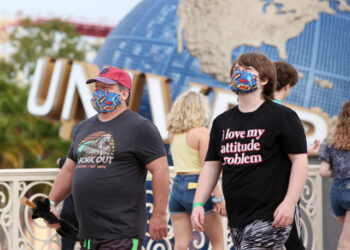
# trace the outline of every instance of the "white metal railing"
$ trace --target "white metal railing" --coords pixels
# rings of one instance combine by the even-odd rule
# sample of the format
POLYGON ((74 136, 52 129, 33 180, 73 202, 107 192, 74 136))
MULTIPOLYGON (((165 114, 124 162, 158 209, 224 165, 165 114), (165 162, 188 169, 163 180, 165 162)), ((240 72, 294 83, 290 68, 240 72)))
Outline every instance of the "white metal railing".
MULTIPOLYGON (((27 196, 31 200, 42 197, 48 196, 42 193, 34 193, 37 186, 46 186, 48 190, 50 189, 59 169, 2 169, 0 172, 0 250, 39 249, 60 249, 60 236, 56 234, 54 230, 48 229, 41 219, 31 220, 31 209, 24 205, 20 204, 20 197, 27 196)), ((322 199, 322 183, 318 173, 319 165, 310 165, 309 170, 308 179, 300 203, 302 216, 301 217, 304 238, 304 242, 309 250, 323 250, 322 199)), ((153 241, 146 235, 143 249, 173 249, 174 233, 170 221, 169 212, 167 216, 168 222, 168 237, 163 241, 158 243, 153 241)), ((195 232, 193 236, 193 248, 198 249, 211 249, 206 236, 202 233, 195 232)), ((227 245, 226 249, 234 249, 232 243, 231 239, 228 235, 227 224, 226 218, 222 218, 227 245)), ((148 201, 146 205, 149 212, 153 211, 153 204, 148 201)), ((175 174, 171 167, 171 185, 172 185, 175 174)), ((152 196, 152 191, 148 189, 147 196, 152 196)), ((149 174, 147 179, 152 180, 149 174)))

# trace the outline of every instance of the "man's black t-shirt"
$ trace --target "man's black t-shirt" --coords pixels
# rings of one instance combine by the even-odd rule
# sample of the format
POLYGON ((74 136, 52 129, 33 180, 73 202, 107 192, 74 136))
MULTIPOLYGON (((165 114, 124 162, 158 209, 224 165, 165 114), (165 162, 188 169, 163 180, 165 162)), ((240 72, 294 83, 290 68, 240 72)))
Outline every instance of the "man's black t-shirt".
POLYGON ((210 135, 210 141, 206 161, 221 161, 223 170, 223 190, 225 198, 229 224, 230 227, 237 227, 247 225, 256 219, 273 220, 273 213, 285 196, 288 187, 291 168, 291 162, 287 154, 295 154, 306 153, 306 139, 303 127, 300 120, 295 112, 289 108, 266 100, 256 111, 244 113, 239 110, 238 106, 221 114, 214 120, 210 135))
POLYGON ((72 190, 76 212, 79 223, 79 238, 112 239, 138 238, 143 239, 145 235, 147 215, 145 203, 146 196, 145 191, 145 182, 147 171, 145 165, 166 154, 159 132, 152 122, 129 110, 126 110, 111 121, 101 122, 97 115, 79 124, 74 134, 68 157, 76 163, 72 185, 72 190))

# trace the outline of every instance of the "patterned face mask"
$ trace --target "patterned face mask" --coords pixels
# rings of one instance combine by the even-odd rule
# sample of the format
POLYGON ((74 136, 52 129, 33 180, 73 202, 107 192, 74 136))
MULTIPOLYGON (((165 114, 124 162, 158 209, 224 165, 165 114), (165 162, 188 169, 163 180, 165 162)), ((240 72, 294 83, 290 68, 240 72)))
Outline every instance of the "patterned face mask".
POLYGON ((101 89, 97 89, 93 92, 93 96, 91 100, 91 103, 96 111, 101 114, 103 114, 108 113, 113 111, 119 106, 121 102, 120 98, 120 94, 106 91, 101 89))
POLYGON ((234 93, 243 95, 244 94, 250 93, 258 89, 257 80, 257 76, 253 74, 240 70, 236 70, 233 75, 231 80, 229 83, 231 89, 234 93))

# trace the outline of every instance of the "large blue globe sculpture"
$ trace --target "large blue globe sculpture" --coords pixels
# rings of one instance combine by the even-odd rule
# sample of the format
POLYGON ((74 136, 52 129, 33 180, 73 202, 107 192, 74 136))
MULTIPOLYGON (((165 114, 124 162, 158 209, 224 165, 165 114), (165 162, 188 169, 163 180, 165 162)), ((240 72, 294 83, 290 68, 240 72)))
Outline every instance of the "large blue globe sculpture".
MULTIPOLYGON (((180 0, 143 0, 114 28, 99 51, 94 63, 101 67, 105 65, 111 65, 147 73, 151 73, 168 77, 172 79, 171 88, 173 100, 180 93, 189 88, 189 82, 196 82, 219 88, 229 89, 228 84, 218 81, 211 76, 201 72, 199 60, 191 55, 184 44, 184 50, 180 55, 177 51, 177 28, 179 21, 176 12, 180 0)), ((342 103, 350 98, 350 12, 338 10, 338 3, 334 1, 329 1, 330 7, 337 12, 333 14, 321 13, 318 20, 307 23, 304 30, 298 37, 290 39, 286 45, 288 56, 288 61, 294 65, 303 75, 285 102, 309 108, 314 107, 319 107, 330 117, 339 113, 342 103), (334 83, 332 89, 322 88, 313 82, 316 76, 334 83)), ((258 48, 243 45, 232 52, 232 61, 241 53, 258 50, 267 54, 273 61, 280 60, 277 49, 273 46, 263 45, 258 48)), ((147 96, 145 93, 139 113, 151 119, 147 96)))
MULTIPOLYGON (((200 69, 200 61, 191 55, 183 41, 183 53, 177 53, 177 30, 179 22, 177 11, 180 0, 143 0, 112 30, 97 55, 95 62, 101 69, 105 64, 168 77, 173 80, 170 86, 173 100, 181 93, 189 88, 189 83, 194 82, 228 90, 228 84, 217 80, 210 75, 203 73, 200 69)), ((338 11, 339 2, 329 1, 330 7, 335 10, 335 14, 320 13, 318 20, 307 23, 301 34, 295 38, 290 39, 286 44, 286 50, 288 54, 288 62, 292 63, 303 76, 285 101, 306 108, 319 107, 330 117, 338 114, 343 102, 350 99, 350 11, 338 11), (333 83, 333 88, 329 89, 321 87, 315 83, 315 78, 325 79, 333 83)), ((280 60, 276 47, 263 44, 259 48, 243 45, 232 51, 232 61, 240 54, 257 50, 266 53, 272 61, 280 60)), ((147 91, 144 91, 142 102, 140 109, 140 114, 152 120, 147 91)), ((274 0, 263 0, 268 3, 274 0)), ((207 249, 207 242, 203 248, 207 249)))

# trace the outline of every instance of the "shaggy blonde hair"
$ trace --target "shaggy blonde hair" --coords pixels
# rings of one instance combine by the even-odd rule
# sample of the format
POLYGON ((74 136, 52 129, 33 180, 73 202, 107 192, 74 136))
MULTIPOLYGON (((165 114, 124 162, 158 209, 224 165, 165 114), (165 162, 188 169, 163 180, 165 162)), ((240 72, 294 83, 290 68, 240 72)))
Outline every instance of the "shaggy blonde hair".
POLYGON ((329 141, 329 145, 339 150, 344 150, 349 151, 350 149, 350 101, 346 101, 343 105, 339 115, 334 133, 331 135, 329 141))
POLYGON ((207 98, 203 95, 199 93, 193 91, 189 91, 179 95, 173 104, 170 112, 167 117, 167 128, 170 132, 175 133, 182 133, 187 131, 192 128, 204 126, 206 121, 208 117, 208 102, 207 98))

